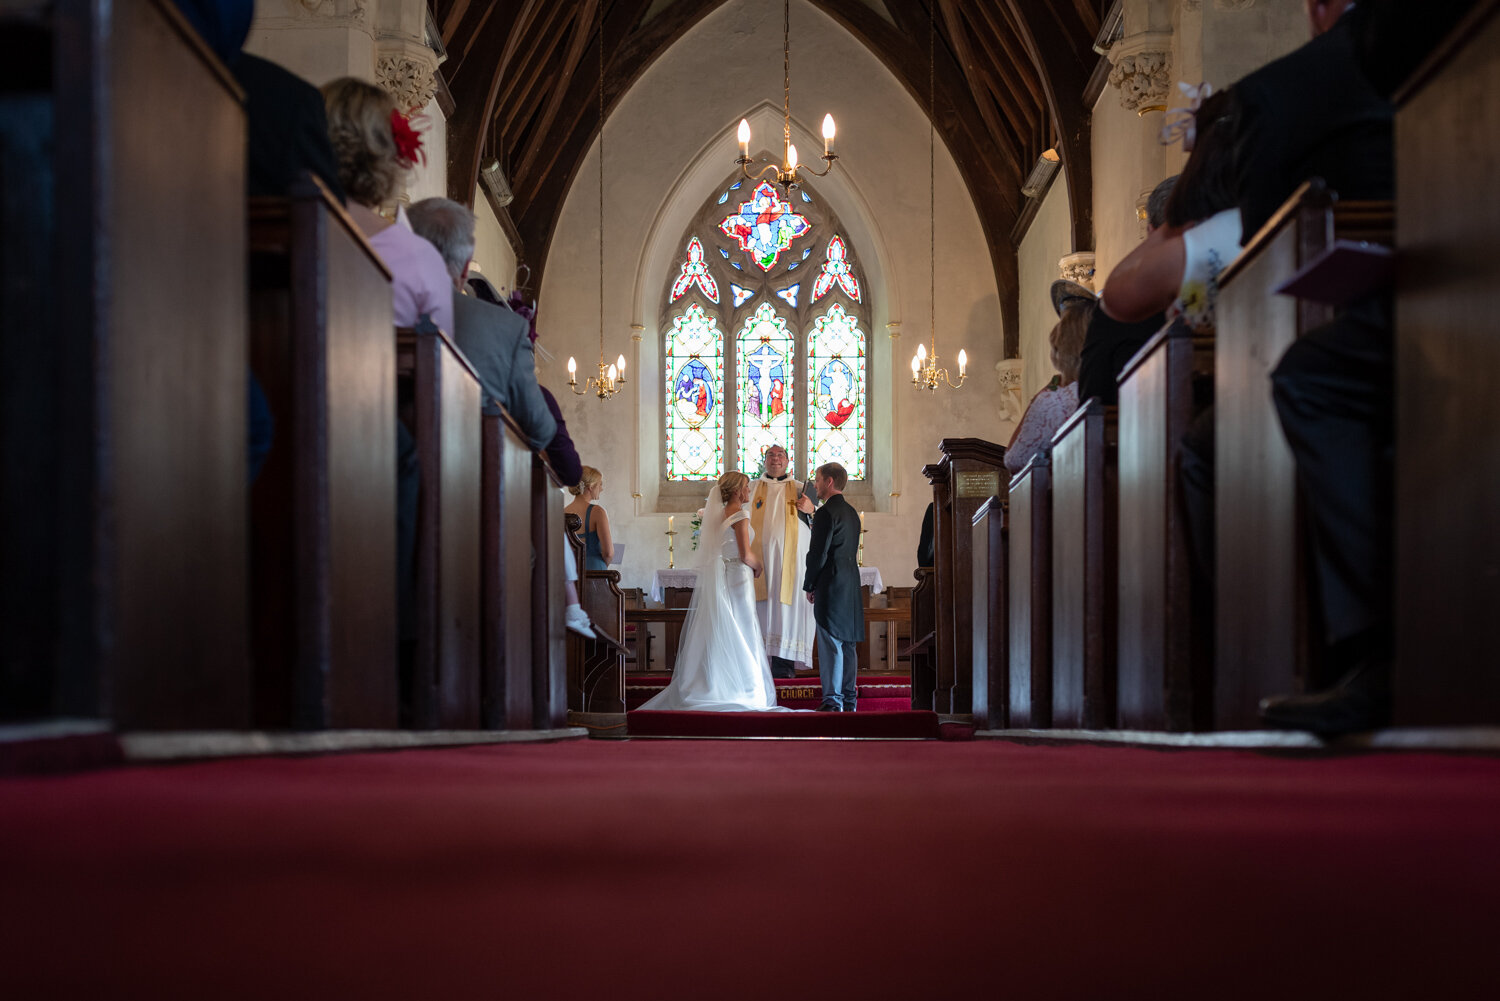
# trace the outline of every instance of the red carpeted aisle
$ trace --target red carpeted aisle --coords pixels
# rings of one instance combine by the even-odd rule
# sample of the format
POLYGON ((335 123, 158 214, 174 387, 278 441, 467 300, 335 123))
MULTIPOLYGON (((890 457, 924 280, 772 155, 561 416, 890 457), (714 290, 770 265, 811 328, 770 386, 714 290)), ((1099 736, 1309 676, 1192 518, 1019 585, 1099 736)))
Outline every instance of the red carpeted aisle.
POLYGON ((301 759, 267 759, 0 781, 0 961, 7 997, 22 998, 881 998, 1461 998, 1493 996, 1495 901, 1500 898, 1500 760, 1414 755, 1291 760, 1243 753, 1028 747, 997 743, 598 741, 301 759))

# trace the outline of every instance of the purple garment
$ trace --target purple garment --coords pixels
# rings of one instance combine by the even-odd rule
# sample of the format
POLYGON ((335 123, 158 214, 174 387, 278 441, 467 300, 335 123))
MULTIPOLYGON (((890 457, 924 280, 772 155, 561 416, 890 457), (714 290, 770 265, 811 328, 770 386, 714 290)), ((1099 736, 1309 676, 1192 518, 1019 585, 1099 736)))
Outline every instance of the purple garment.
POLYGON ((582 474, 582 463, 567 431, 563 417, 556 399, 545 387, 541 387, 541 392, 556 422, 557 427, 555 435, 546 449, 546 454, 554 469, 565 487, 572 487, 580 482, 582 474))
POLYGON ((529 333, 529 338, 534 345, 538 337, 538 332, 536 326, 536 315, 535 304, 526 301, 519 291, 512 291, 507 303, 514 312, 528 320, 530 326, 529 333))

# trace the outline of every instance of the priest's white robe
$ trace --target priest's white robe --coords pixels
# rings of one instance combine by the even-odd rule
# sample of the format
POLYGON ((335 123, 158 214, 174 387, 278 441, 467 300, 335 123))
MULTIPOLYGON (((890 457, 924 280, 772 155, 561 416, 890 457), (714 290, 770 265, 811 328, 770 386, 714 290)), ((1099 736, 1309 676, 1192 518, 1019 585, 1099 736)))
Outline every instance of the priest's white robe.
POLYGON ((751 516, 755 532, 753 543, 766 569, 757 583, 757 612, 769 656, 793 661, 803 669, 811 669, 816 627, 811 604, 806 599, 802 589, 811 529, 798 519, 795 506, 803 485, 789 476, 780 481, 763 476, 752 489, 751 516))

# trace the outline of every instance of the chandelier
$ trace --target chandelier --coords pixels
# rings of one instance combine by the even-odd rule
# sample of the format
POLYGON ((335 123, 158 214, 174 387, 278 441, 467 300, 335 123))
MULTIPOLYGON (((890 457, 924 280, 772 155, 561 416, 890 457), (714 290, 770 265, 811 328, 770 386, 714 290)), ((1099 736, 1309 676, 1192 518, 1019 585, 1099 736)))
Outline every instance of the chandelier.
POLYGON ((601 400, 606 400, 621 392, 625 383, 626 361, 622 353, 613 364, 606 364, 604 350, 605 310, 604 287, 604 127, 605 115, 604 92, 604 61, 603 2, 597 5, 598 35, 598 84, 599 146, 598 185, 599 241, 598 271, 599 285, 599 340, 600 350, 597 376, 587 377, 581 390, 578 384, 576 359, 570 356, 567 363, 570 387, 575 395, 586 395, 592 391, 601 400))
POLYGON ((784 128, 783 133, 784 159, 781 164, 769 164, 758 173, 752 174, 749 169, 752 160, 749 154, 751 132, 748 120, 742 119, 738 127, 739 156, 736 160, 744 177, 757 182, 770 176, 785 192, 798 186, 803 173, 821 177, 829 173, 838 157, 832 149, 836 128, 831 114, 825 114, 822 124, 824 151, 821 158, 827 163, 821 172, 799 163, 798 153, 790 135, 790 61, 789 0, 784 0, 784 128))
POLYGON ((930 248, 929 285, 929 341, 931 349, 919 343, 917 350, 911 361, 912 385, 920 390, 936 391, 940 383, 945 383, 951 388, 960 388, 966 379, 967 355, 961 348, 957 356, 959 371, 958 382, 953 382, 946 368, 941 368, 935 346, 935 92, 935 23, 931 4, 929 4, 929 226, 930 248))

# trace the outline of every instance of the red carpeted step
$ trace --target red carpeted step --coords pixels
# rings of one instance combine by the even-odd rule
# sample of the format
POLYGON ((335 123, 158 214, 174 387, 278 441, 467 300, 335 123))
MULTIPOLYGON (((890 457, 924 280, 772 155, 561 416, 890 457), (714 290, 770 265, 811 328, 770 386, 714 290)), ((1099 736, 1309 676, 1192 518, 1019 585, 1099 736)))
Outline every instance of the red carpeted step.
MULTIPOLYGON (((861 675, 859 681, 859 712, 909 711, 911 695, 909 678, 903 675, 861 675)), ((822 700, 821 684, 816 676, 805 675, 792 679, 776 679, 779 705, 792 709, 816 709, 822 700)), ((635 710, 667 686, 671 678, 670 673, 627 674, 626 687, 626 710, 635 710)))
POLYGON ((717 738, 744 737, 827 737, 885 739, 940 739, 940 726, 936 713, 909 710, 904 712, 852 713, 831 713, 634 711, 627 714, 627 731, 631 737, 694 737, 717 738))

